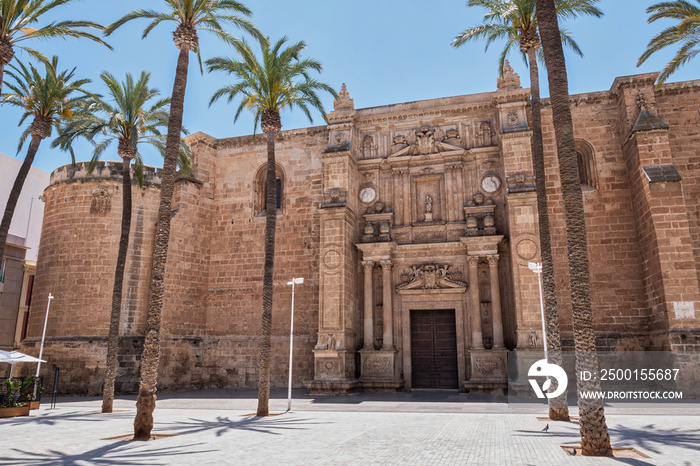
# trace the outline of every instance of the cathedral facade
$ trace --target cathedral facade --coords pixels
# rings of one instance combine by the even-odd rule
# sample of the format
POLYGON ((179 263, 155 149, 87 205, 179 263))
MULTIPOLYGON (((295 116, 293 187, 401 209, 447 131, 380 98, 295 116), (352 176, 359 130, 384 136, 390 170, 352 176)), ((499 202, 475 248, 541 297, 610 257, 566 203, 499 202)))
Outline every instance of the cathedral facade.
MULTIPOLYGON (((344 85, 325 126, 284 131, 277 137, 277 226, 272 335, 272 386, 287 385, 292 278, 304 277, 295 294, 293 384, 317 393, 424 388, 501 392, 507 383, 506 358, 509 351, 542 352, 543 341, 538 278, 528 267, 540 257, 528 89, 521 88, 518 76, 508 66, 495 91, 357 110, 344 85)), ((610 90, 570 96, 587 226, 596 346, 605 350, 700 350, 700 80, 654 87, 655 73, 616 78, 610 90)), ((264 254, 266 138, 251 136, 217 139, 201 132, 187 137, 193 156, 193 174, 176 182, 166 279, 159 386, 163 389, 256 388, 264 254)), ((44 358, 62 367, 62 391, 98 394, 103 376, 121 202, 120 164, 108 162, 87 176, 87 163, 57 168, 43 197, 46 205, 35 287, 24 351, 38 350, 49 291, 52 295, 44 358)), ((147 170, 144 188, 134 187, 132 230, 126 267, 117 386, 122 392, 135 392, 146 317, 151 260, 160 183, 158 171, 147 170)), ((550 225, 563 345, 573 348, 565 227, 551 110, 544 100, 543 125, 550 225)))

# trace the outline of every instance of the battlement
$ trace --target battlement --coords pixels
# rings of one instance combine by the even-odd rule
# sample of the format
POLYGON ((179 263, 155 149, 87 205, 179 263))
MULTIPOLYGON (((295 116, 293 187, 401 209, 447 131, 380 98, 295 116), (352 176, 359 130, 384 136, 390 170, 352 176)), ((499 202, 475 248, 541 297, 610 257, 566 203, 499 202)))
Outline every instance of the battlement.
MULTIPOLYGON (((64 165, 58 168, 51 173, 49 186, 51 186, 62 183, 66 183, 78 181, 121 180, 122 161, 99 161, 94 171, 88 175, 88 168, 91 162, 78 162, 74 165, 70 164, 64 165)), ((161 181, 160 174, 161 168, 156 169, 155 167, 146 165, 143 170, 144 172, 144 186, 153 185, 160 185, 161 181)), ((132 179, 135 179, 132 168, 132 179)))

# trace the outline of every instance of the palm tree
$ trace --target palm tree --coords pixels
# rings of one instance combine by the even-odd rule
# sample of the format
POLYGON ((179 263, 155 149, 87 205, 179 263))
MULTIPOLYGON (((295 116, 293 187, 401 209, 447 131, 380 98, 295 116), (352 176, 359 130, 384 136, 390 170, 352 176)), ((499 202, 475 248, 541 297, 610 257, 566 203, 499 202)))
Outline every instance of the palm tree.
MULTIPOLYGON (((556 298, 556 289, 551 250, 542 135, 541 112, 537 52, 540 48, 535 0, 470 0, 467 6, 479 6, 487 9, 483 24, 469 29, 456 37, 452 45, 456 48, 471 40, 486 39, 486 49, 495 40, 506 39, 506 44, 499 61, 499 70, 502 76, 504 62, 510 50, 517 45, 529 64, 530 76, 533 136, 533 155, 536 179, 537 203, 541 253, 547 345, 552 363, 561 365, 562 361, 561 350, 561 340, 556 298)), ((555 0, 559 17, 572 19, 582 15, 602 16, 602 12, 594 5, 600 0, 555 0)), ((569 421, 569 417, 566 391, 561 396, 549 400, 549 417, 553 420, 569 421)), ((574 40, 565 31, 560 31, 561 40, 568 45, 581 57, 582 52, 574 40)))
MULTIPOLYGON (((555 133, 565 214, 575 348, 577 371, 588 370, 597 374, 595 339, 593 330, 589 270, 583 202, 573 132, 573 124, 569 106, 568 79, 558 24, 555 0, 536 0, 540 33, 547 67, 555 133)), ((581 446, 584 455, 602 456, 611 454, 610 440, 605 419, 602 399, 588 399, 578 395, 580 422, 581 446)), ((585 381, 577 377, 578 392, 601 390, 598 380, 585 381)))
POLYGON ((322 68, 320 62, 310 59, 301 59, 300 55, 306 44, 302 41, 284 48, 288 38, 284 37, 272 46, 267 42, 261 42, 262 52, 261 61, 257 58, 245 41, 233 45, 240 59, 218 57, 206 61, 209 71, 224 71, 234 76, 235 82, 216 91, 210 100, 210 105, 221 97, 227 96, 229 102, 240 95, 241 100, 234 117, 234 123, 245 108, 254 112, 254 128, 259 124, 267 139, 266 217, 265 236, 265 258, 264 263, 262 328, 261 335, 257 416, 269 416, 270 364, 270 349, 273 291, 273 274, 276 220, 276 183, 275 138, 281 129, 280 111, 299 107, 312 122, 310 107, 319 110, 325 118, 325 111, 318 95, 318 91, 325 91, 337 98, 337 92, 328 85, 311 78, 309 74, 310 70, 321 72, 322 68))
POLYGON ((20 127, 27 118, 32 117, 32 123, 25 129, 20 138, 17 151, 19 153, 26 139, 31 137, 26 156, 13 184, 0 225, 0 259, 2 256, 14 211, 24 183, 42 140, 50 136, 53 126, 57 127, 63 119, 69 117, 76 108, 87 98, 88 93, 81 87, 91 81, 87 79, 74 80, 76 69, 58 71, 58 56, 44 63, 45 72, 43 76, 33 64, 26 65, 18 60, 16 65, 10 64, 7 75, 14 80, 6 85, 11 91, 0 96, 0 102, 20 107, 24 111, 19 123, 20 127))
POLYGON ((169 99, 162 99, 152 102, 161 94, 156 88, 149 88, 150 73, 142 72, 137 82, 128 72, 125 81, 120 83, 114 76, 104 71, 100 76, 108 90, 111 103, 98 96, 86 103, 82 110, 75 113, 59 130, 59 137, 52 142, 53 147, 59 146, 64 150, 68 150, 73 154, 73 141, 80 136, 86 138, 94 144, 94 152, 88 172, 92 172, 103 153, 113 141, 117 141, 117 154, 122 158, 122 181, 123 203, 121 230, 114 281, 106 363, 106 372, 103 393, 102 413, 111 413, 113 408, 114 389, 117 364, 117 357, 124 271, 129 241, 132 201, 131 161, 136 160, 134 168, 141 186, 142 164, 138 150, 138 143, 150 144, 160 149, 164 148, 165 142, 161 129, 167 127, 169 99))
POLYGON ((87 38, 104 45, 111 49, 111 47, 99 37, 83 30, 85 28, 90 28, 102 30, 102 26, 96 23, 87 21, 67 21, 53 22, 37 29, 32 27, 44 15, 51 12, 57 7, 71 2, 74 0, 0 0, 0 92, 2 88, 5 65, 9 64, 14 56, 14 48, 16 47, 25 51, 34 57, 45 60, 42 54, 35 50, 18 44, 26 40, 37 39, 80 37, 87 38))
POLYGON ((674 0, 676 1, 661 2, 648 7, 646 11, 649 15, 648 24, 663 19, 677 20, 678 24, 667 28, 652 38, 648 45, 646 50, 638 59, 637 66, 641 65, 653 54, 671 45, 682 44, 680 49, 663 70, 657 80, 657 86, 661 85, 680 67, 684 65, 700 53, 700 0, 696 0, 697 5, 688 0, 674 0))
POLYGON ((141 372, 139 392, 137 399, 137 412, 134 423, 134 440, 149 440, 153 424, 153 412, 155 408, 157 376, 160 351, 160 331, 166 259, 170 233, 171 203, 176 173, 176 164, 180 143, 189 58, 189 51, 195 51, 199 55, 199 43, 198 30, 209 32, 228 43, 235 44, 241 42, 224 31, 222 24, 228 24, 239 28, 259 39, 263 37, 251 23, 236 14, 250 16, 252 12, 242 4, 233 0, 163 0, 166 4, 164 12, 149 10, 132 11, 105 28, 105 34, 109 35, 129 21, 143 18, 152 20, 142 33, 143 39, 160 23, 170 21, 176 24, 173 40, 179 52, 172 94, 163 168, 161 180, 161 195, 156 230, 144 347, 141 359, 141 372))

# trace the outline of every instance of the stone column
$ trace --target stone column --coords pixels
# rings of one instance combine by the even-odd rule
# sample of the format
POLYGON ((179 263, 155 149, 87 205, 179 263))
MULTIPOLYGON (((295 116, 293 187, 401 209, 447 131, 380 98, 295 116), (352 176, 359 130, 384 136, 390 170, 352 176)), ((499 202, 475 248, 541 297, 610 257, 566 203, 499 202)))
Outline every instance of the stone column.
POLYGON ((478 279, 478 266, 479 256, 468 256, 467 259, 469 266, 469 282, 471 294, 472 329, 472 336, 471 349, 484 349, 482 337, 482 329, 479 292, 478 279))
POLYGON ((367 260, 369 261, 361 261, 364 269, 364 342, 363 349, 368 350, 374 350, 373 319, 373 275, 374 261, 367 260))
POLYGON ((394 350, 393 339, 393 329, 392 306, 392 296, 393 290, 391 277, 392 261, 388 260, 383 260, 380 262, 383 272, 383 341, 382 350, 394 350))
POLYGON ((494 349, 500 349, 504 347, 503 327, 502 318, 502 314, 500 298, 500 289, 498 271, 499 254, 486 256, 489 263, 491 293, 492 307, 493 325, 494 349))
POLYGON ((403 217, 403 225, 406 226, 412 223, 411 206, 413 201, 411 197, 410 182, 410 175, 408 170, 403 170, 403 206, 404 210, 403 217))

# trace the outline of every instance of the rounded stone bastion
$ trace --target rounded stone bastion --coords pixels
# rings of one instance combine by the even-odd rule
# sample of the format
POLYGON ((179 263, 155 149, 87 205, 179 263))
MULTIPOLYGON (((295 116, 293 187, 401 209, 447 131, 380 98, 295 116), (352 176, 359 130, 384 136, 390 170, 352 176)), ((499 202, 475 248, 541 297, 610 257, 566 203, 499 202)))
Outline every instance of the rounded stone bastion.
MULTIPOLYGON (((115 269, 117 259, 123 204, 121 162, 99 162, 93 172, 88 174, 89 161, 72 165, 64 165, 53 172, 42 197, 45 207, 35 281, 26 338, 22 343, 22 349, 37 355, 42 334, 49 292, 53 297, 48 317, 43 357, 47 362, 41 369, 46 381, 53 380, 52 363, 61 367, 60 391, 64 393, 98 394, 103 380, 115 269)), ((131 335, 142 335, 145 322, 154 234, 160 191, 160 171, 146 165, 141 187, 132 172, 132 211, 131 230, 123 286, 118 376, 123 390, 129 391, 138 380, 137 369, 143 338, 131 335)))

